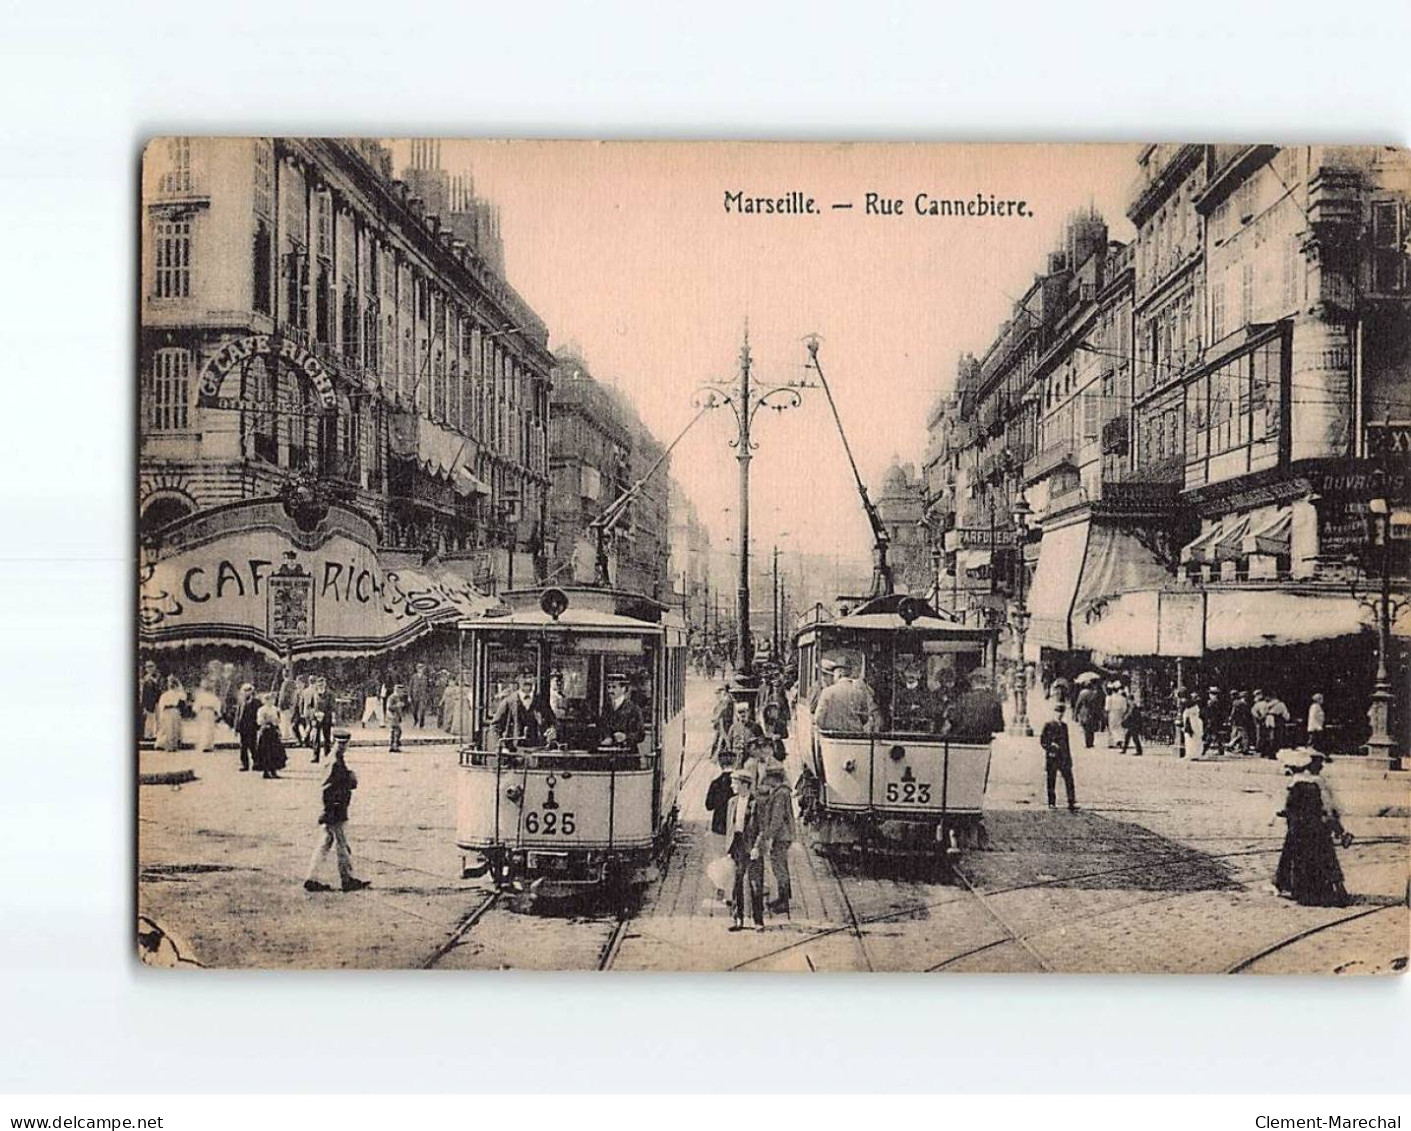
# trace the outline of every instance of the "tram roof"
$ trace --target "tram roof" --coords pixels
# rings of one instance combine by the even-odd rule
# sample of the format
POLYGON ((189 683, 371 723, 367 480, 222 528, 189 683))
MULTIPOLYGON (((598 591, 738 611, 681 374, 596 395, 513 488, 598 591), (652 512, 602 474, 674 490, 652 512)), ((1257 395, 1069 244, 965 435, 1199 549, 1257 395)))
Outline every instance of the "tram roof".
POLYGON ((831 629, 851 631, 896 632, 936 632, 955 637, 983 638, 995 634, 995 629, 979 626, 967 626, 942 615, 923 599, 902 594, 890 594, 869 600, 848 613, 835 619, 814 621, 801 628, 800 633, 831 629))
POLYGON ((556 618, 547 611, 545 597, 552 590, 539 588, 507 591, 501 597, 505 611, 459 621, 458 627, 465 629, 535 629, 553 631, 592 631, 654 633, 666 626, 681 624, 680 618, 667 606, 652 598, 622 590, 584 586, 558 588, 566 603, 556 618))

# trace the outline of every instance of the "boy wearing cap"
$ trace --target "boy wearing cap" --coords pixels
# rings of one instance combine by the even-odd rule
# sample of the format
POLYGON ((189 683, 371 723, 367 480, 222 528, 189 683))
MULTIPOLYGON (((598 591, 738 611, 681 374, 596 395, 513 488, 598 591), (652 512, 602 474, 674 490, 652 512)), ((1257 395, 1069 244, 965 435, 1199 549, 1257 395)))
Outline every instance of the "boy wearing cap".
POLYGON ((732 771, 732 784, 735 792, 727 810, 726 837, 729 853, 735 864, 735 877, 732 901, 733 921, 729 931, 744 930, 744 904, 748 893, 752 920, 757 931, 764 931, 763 908, 763 861, 757 844, 759 831, 758 805, 754 795, 753 772, 751 768, 739 767, 732 771))
POLYGON ((336 858, 342 891, 351 892, 370 887, 369 883, 353 876, 351 854, 345 831, 352 794, 357 787, 357 777, 345 763, 345 753, 350 737, 348 730, 340 729, 333 733, 333 761, 323 787, 322 796, 323 811, 318 822, 325 827, 324 838, 313 854, 304 887, 309 893, 333 890, 317 879, 317 873, 330 849, 336 849, 336 858))

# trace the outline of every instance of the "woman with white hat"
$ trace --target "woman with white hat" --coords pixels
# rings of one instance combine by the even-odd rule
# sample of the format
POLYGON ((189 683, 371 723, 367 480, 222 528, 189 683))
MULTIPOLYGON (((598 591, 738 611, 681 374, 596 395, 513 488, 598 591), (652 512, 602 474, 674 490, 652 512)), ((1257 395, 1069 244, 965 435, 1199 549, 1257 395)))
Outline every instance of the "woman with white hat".
POLYGON ((1333 836, 1338 835, 1346 846, 1351 836, 1342 831, 1337 803, 1332 792, 1320 775, 1323 763, 1322 755, 1308 746, 1281 751, 1278 757, 1291 775, 1283 807, 1277 815, 1286 818, 1287 831, 1274 878, 1275 886, 1281 896, 1307 906, 1345 906, 1348 901, 1343 875, 1336 857, 1333 836))

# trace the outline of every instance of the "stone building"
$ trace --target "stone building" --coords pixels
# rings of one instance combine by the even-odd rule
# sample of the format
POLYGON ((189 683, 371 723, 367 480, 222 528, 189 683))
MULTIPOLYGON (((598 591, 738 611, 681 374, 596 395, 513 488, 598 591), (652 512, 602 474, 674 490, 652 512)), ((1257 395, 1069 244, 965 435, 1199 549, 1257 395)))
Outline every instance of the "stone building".
MULTIPOLYGON (((1391 148, 1148 146, 1138 159, 1139 184, 1128 212, 1137 234, 1129 247, 1109 242, 1100 216, 1078 216, 980 360, 964 356, 953 388, 939 396, 928 420, 927 528, 943 540, 954 608, 960 616, 1013 620, 1017 556, 1012 535, 985 533, 987 510, 998 533, 1021 488, 1037 529, 1025 547, 1026 653, 1046 677, 1096 666, 1131 674, 1158 730, 1172 728, 1178 694, 1194 686, 1278 690, 1298 719, 1315 691, 1324 692, 1336 742, 1349 750, 1366 741, 1379 644, 1374 593, 1382 570, 1404 591, 1406 531, 1411 530, 1404 421, 1411 420, 1411 271, 1407 251, 1411 173, 1405 153, 1391 148), (974 581, 987 569, 1006 580, 991 597, 974 581)), ((1389 624, 1385 655, 1390 683, 1404 686, 1403 621, 1389 624)), ((1406 712, 1397 704, 1390 711, 1394 740, 1405 746, 1406 712)))
POLYGON ((139 351, 141 434, 139 513, 143 537, 156 538, 172 522, 213 507, 297 493, 352 509, 372 523, 379 549, 411 562, 436 557, 486 589, 531 581, 543 534, 548 479, 547 432, 551 359, 544 326, 487 259, 393 173, 390 152, 377 142, 332 139, 183 137, 154 141, 143 157, 143 263, 139 351))
POLYGON ((889 538, 889 560, 897 592, 928 595, 934 582, 934 568, 925 529, 921 523, 925 508, 924 487, 913 466, 894 460, 885 473, 881 488, 875 500, 875 507, 889 538))
POLYGON ((624 396, 611 386, 594 378, 585 360, 572 351, 560 351, 551 411, 552 527, 555 544, 550 576, 581 582, 591 581, 595 573, 596 540, 590 528, 594 520, 636 483, 642 486, 608 539, 610 579, 617 586, 662 599, 672 592, 670 572, 669 460, 652 470, 664 451, 624 396))

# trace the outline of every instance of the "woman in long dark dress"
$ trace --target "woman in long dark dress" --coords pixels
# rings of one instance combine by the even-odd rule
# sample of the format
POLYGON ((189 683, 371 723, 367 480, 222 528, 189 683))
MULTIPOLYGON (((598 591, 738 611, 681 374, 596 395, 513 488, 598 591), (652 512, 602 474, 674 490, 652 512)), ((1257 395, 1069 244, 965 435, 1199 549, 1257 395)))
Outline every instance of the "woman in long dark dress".
POLYGON ((1274 881, 1279 894, 1307 906, 1345 906, 1348 901, 1343 875, 1335 853, 1333 835, 1341 827, 1335 800, 1320 776, 1322 757, 1306 749, 1285 751, 1285 764, 1296 770, 1288 786, 1284 807, 1280 813, 1287 821, 1287 830, 1274 881))
POLYGON ((280 712, 268 696, 264 698, 256 717, 257 732, 254 763, 254 768, 261 771, 263 778, 270 779, 279 778, 279 770, 283 769, 288 761, 281 735, 280 712))

